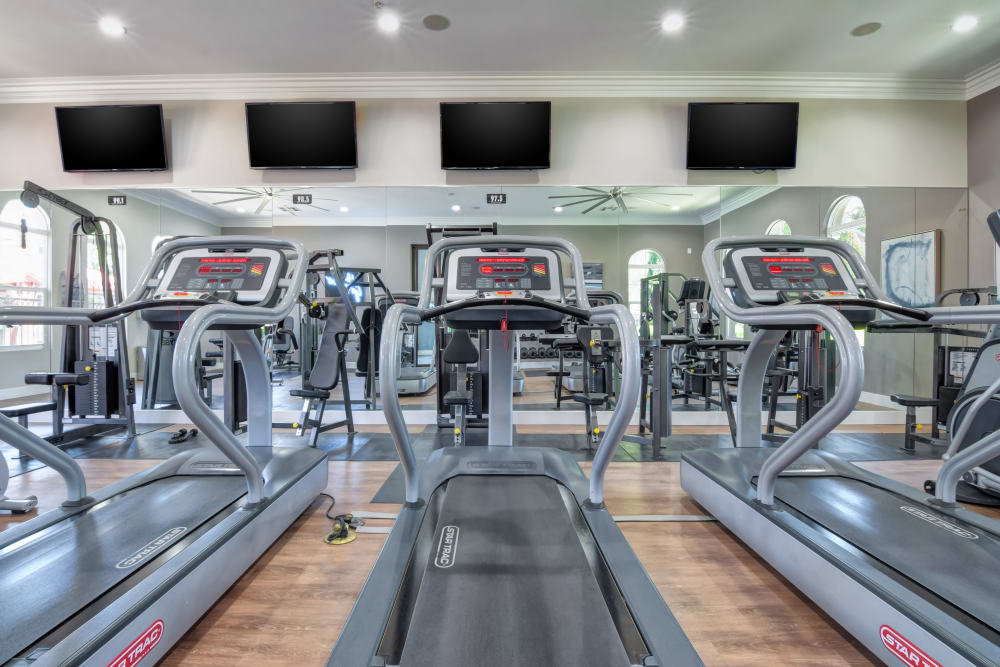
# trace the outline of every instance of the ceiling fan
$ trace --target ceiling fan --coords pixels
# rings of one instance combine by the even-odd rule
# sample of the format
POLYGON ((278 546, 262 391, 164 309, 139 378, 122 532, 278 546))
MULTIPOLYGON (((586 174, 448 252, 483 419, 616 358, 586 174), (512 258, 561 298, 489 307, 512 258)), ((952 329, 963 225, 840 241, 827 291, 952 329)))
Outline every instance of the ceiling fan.
POLYGON ((631 201, 634 207, 637 201, 664 207, 672 207, 671 204, 655 200, 650 197, 690 197, 694 194, 687 193, 663 192, 658 187, 639 187, 615 186, 608 188, 582 187, 578 189, 586 191, 578 194, 568 195, 550 195, 548 199, 575 199, 559 205, 564 208, 582 204, 592 204, 580 213, 585 214, 599 208, 603 211, 614 210, 620 210, 625 213, 629 213, 628 202, 631 201))
MULTIPOLYGON (((272 208, 291 215, 299 215, 300 207, 305 206, 326 212, 330 210, 312 203, 308 204, 293 203, 292 194, 304 190, 308 190, 308 187, 287 187, 287 188, 263 186, 259 188, 240 187, 224 190, 191 190, 192 193, 227 195, 227 199, 211 202, 215 207, 240 202, 247 202, 251 207, 257 200, 261 200, 253 214, 258 215, 270 204, 272 208)), ((312 202, 323 201, 335 202, 339 200, 330 198, 313 196, 312 202)))

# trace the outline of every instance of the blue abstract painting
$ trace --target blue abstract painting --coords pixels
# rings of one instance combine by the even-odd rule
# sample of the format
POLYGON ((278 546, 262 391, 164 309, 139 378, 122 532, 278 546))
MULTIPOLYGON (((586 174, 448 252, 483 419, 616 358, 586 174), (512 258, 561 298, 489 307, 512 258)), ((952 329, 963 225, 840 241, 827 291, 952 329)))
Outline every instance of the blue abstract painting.
POLYGON ((939 288, 938 238, 940 230, 933 230, 911 235, 888 239, 881 241, 881 279, 883 288, 889 299, 899 304, 914 307, 926 307, 934 305, 939 288))

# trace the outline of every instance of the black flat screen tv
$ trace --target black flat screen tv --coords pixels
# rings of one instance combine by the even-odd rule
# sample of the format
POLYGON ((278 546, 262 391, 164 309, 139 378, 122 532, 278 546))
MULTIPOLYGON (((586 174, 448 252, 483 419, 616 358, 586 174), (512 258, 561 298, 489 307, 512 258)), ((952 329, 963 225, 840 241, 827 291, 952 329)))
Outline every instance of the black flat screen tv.
POLYGON ((440 104, 441 136, 441 168, 448 170, 484 170, 549 169, 551 102, 473 102, 440 104))
POLYGON ((774 103, 688 103, 687 166, 688 170, 779 169, 790 169, 796 166, 798 102, 774 103))
POLYGON ((57 129, 64 170, 68 172, 124 171, 160 171, 168 169, 164 136, 162 104, 145 105, 131 105, 64 107, 55 107, 57 129))
POLYGON ((354 101, 336 101, 332 102, 275 102, 246 104, 246 119, 250 167, 254 169, 353 169, 358 167, 356 128, 356 106, 354 101))

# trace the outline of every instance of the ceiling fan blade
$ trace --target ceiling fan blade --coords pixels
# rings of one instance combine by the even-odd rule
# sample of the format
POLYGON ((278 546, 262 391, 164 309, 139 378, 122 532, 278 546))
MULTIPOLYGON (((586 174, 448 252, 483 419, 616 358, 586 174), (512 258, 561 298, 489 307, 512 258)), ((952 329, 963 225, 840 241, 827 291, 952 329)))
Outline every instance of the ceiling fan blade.
POLYGON ((581 189, 599 193, 606 195, 610 195, 609 190, 586 186, 579 186, 579 189, 581 189))
POLYGON ((621 194, 615 195, 615 200, 619 207, 625 214, 630 213, 621 194))
POLYGON ((311 204, 306 205, 325 212, 329 212, 329 209, 324 208, 311 204))
POLYGON ((563 208, 567 207, 599 200, 599 204, 608 201, 609 198, 605 196, 598 197, 594 197, 583 199, 577 201, 560 204, 563 208))
POLYGON ((597 208, 601 206, 608 201, 610 201, 610 197, 605 197, 607 198, 603 198, 602 197, 603 201, 598 202, 589 208, 581 212, 581 214, 584 215, 597 208))
POLYGON ((632 198, 641 201, 658 206, 667 207, 671 206, 670 204, 659 202, 635 195, 631 195, 632 198))
POLYGON ((269 202, 267 198, 264 198, 261 203, 258 207, 255 212, 255 215, 260 214, 265 207, 266 207, 269 202))
POLYGON ((232 190, 225 191, 223 190, 191 190, 188 192, 195 193, 208 193, 213 194, 236 195, 245 194, 238 189, 236 191, 232 190))
MULTIPOLYGON (((240 197, 216 202, 212 202, 212 204, 217 206, 226 204, 248 200, 256 199, 260 196, 256 195, 249 195, 240 197)), ((234 192, 229 194, 235 194, 234 192)))
MULTIPOLYGON (((552 196, 548 196, 549 199, 570 198, 594 198, 594 195, 579 194, 574 195, 566 195, 552 196)), ((600 197, 608 197, 607 193, 603 193, 600 197)))

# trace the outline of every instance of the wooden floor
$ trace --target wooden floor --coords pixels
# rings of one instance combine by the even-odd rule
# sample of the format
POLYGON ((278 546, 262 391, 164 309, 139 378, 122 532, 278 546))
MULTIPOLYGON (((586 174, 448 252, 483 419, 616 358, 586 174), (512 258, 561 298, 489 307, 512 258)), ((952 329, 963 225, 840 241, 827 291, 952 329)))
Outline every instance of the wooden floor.
MULTIPOLYGON (((707 665, 870 665, 878 662, 717 522, 674 522, 666 523, 621 524, 624 533, 707 665)), ((384 541, 385 535, 365 534, 349 545, 329 546, 322 541, 330 526, 324 514, 330 501, 319 498, 176 646, 162 664, 181 665, 323 665, 384 541)), ((680 489, 678 463, 611 463, 606 480, 607 504, 613 514, 703 514, 703 510, 680 489)), ((359 510, 396 512, 398 505, 369 503, 396 464, 392 462, 330 462, 327 492, 336 497, 336 512, 359 510)), ((43 468, 12 479, 8 495, 38 494, 42 512, 59 503, 62 490, 58 476, 43 468)), ((154 465, 156 461, 91 459, 79 461, 94 489, 154 465)), ((865 463, 866 468, 918 486, 941 465, 931 461, 865 463)), ((567 610, 565 622, 570 625, 582 610, 567 610)), ((0 530, 16 519, 0 516, 0 530)), ((368 525, 391 525, 386 521, 371 521, 368 525)))

